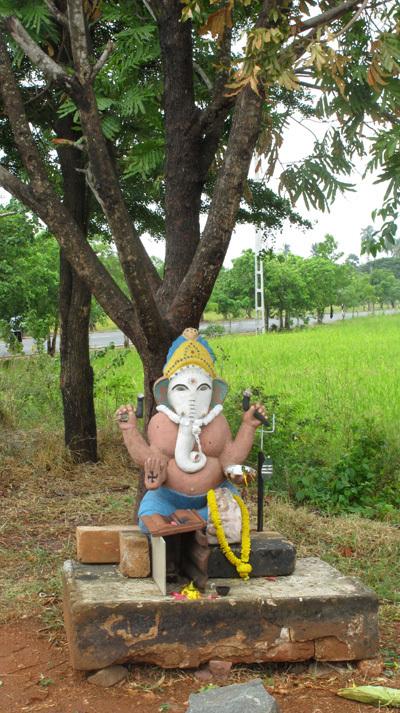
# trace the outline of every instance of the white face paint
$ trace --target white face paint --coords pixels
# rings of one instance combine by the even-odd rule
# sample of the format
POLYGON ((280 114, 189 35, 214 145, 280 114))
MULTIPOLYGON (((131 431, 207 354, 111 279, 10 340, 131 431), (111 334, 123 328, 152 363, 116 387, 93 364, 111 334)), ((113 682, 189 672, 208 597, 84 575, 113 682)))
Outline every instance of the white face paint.
POLYGON ((168 388, 168 402, 172 409, 180 416, 185 416, 191 420, 203 418, 209 411, 212 397, 212 379, 204 370, 197 366, 189 366, 181 369, 170 378, 168 388))

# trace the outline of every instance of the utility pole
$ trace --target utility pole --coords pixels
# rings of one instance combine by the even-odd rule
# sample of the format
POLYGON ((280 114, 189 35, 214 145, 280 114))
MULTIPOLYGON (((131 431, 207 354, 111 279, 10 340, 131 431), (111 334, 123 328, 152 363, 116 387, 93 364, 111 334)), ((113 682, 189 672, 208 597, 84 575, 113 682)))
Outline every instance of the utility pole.
POLYGON ((265 333, 265 318, 264 293, 263 260, 261 254, 262 246, 260 236, 256 233, 255 242, 255 310, 256 334, 265 333))

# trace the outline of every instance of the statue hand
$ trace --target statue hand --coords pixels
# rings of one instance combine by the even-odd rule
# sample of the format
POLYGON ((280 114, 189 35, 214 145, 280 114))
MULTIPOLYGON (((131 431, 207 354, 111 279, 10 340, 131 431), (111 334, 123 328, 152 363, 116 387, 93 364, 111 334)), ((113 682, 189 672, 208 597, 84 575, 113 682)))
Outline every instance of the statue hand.
POLYGON ((243 422, 255 428, 259 427, 262 423, 254 416, 255 410, 259 413, 265 418, 267 418, 267 413, 264 406, 259 402, 255 404, 251 405, 248 411, 245 411, 242 418, 243 422))
POLYGON ((166 479, 168 458, 161 456, 151 456, 146 459, 144 463, 144 469, 145 485, 148 490, 158 489, 166 479))
POLYGON ((115 414, 115 419, 118 424, 120 429, 123 431, 129 430, 137 427, 135 411, 131 404, 127 405, 121 405, 117 410, 115 414))
POLYGON ((252 468, 248 466, 244 465, 231 465, 224 468, 224 472, 228 480, 234 484, 239 486, 243 485, 248 486, 257 476, 257 472, 252 468))

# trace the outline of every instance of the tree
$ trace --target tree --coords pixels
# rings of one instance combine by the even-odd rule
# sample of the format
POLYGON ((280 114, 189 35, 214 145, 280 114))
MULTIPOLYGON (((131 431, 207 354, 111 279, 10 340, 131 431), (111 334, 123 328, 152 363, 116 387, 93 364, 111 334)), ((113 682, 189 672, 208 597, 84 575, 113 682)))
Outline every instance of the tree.
POLYGON ((398 46, 396 6, 388 12, 378 0, 317 3, 315 15, 309 16, 311 1, 271 0, 250 4, 245 0, 217 8, 210 1, 149 0, 150 15, 136 2, 106 3, 102 16, 97 5, 76 0, 20 1, 15 9, 7 0, 0 0, 4 31, 0 51, 0 85, 4 110, 15 145, 0 168, 0 183, 41 218, 59 243, 70 266, 85 283, 108 314, 137 347, 144 364, 148 416, 153 408, 151 385, 160 373, 170 341, 188 324, 197 326, 224 259, 240 206, 249 167, 255 149, 267 159, 267 176, 274 170, 282 141, 282 131, 295 110, 303 115, 328 112, 336 102, 336 111, 346 112, 346 145, 339 128, 329 135, 302 164, 289 166, 281 175, 281 185, 293 201, 302 194, 307 204, 326 208, 338 191, 351 187, 340 176, 350 175, 352 153, 360 149, 357 131, 362 120, 348 99, 354 78, 368 93, 367 108, 378 116, 381 87, 370 88, 367 75, 372 61, 380 68, 374 47, 398 46), (130 296, 119 287, 89 244, 87 233, 55 181, 54 145, 81 155, 86 183, 99 205, 116 246, 130 296), (141 208, 154 191, 165 220, 166 259, 162 280, 140 242, 141 208), (30 101, 50 85, 54 96, 63 98, 64 112, 80 125, 74 141, 69 132, 48 130, 38 145, 35 130, 39 122, 30 116, 30 101), (200 237, 201 196, 209 186, 210 199, 207 221, 200 237), (237 57, 235 41, 243 30, 248 34, 243 57, 237 57), (316 109, 314 95, 307 94, 309 86, 317 86, 324 100, 316 109), (127 190, 119 174, 126 169, 135 180, 127 190), (128 122, 141 126, 135 138, 125 129, 128 122), (116 113, 130 96, 126 120, 116 113), (15 170, 15 153, 23 165, 26 178, 15 170), (61 58, 55 47, 70 48, 61 58), (153 111, 145 111, 147 98, 153 111), (25 87, 26 74, 30 81, 28 92, 25 87), (348 125, 355 116, 351 135, 348 125), (135 190, 142 198, 134 202, 135 190), (341 36, 339 48, 334 43, 341 36))
POLYGON ((345 261, 345 263, 353 267, 358 267, 360 263, 360 259, 359 256, 353 253, 350 253, 347 257, 345 261))
POLYGON ((400 280, 400 258, 394 257, 384 257, 371 261, 366 264, 360 266, 361 271, 371 272, 376 269, 385 269, 389 270, 400 280))
POLYGON ((394 308, 400 297, 400 282, 391 271, 383 269, 375 269, 370 276, 370 283, 374 286, 376 297, 382 309, 383 309, 385 304, 390 304, 394 308))
POLYGON ((304 278, 307 285, 309 298, 309 309, 316 312, 318 323, 322 323, 326 307, 337 304, 338 288, 338 272, 339 266, 327 259, 322 257, 312 257, 304 262, 304 278))
POLYGON ((287 252, 264 259, 264 294, 267 319, 275 313, 278 313, 280 329, 290 329, 292 318, 304 317, 308 302, 308 289, 302 271, 303 259, 287 252))
POLYGON ((225 319, 230 321, 239 316, 243 308, 243 303, 238 293, 237 284, 232 274, 232 270, 227 270, 222 268, 216 282, 211 298, 216 305, 218 312, 223 315, 225 319))
POLYGON ((229 269, 222 268, 217 279, 212 293, 210 302, 215 305, 216 309, 227 318, 238 316, 243 311, 247 317, 251 317, 254 309, 254 252, 251 250, 244 250, 240 256, 232 261, 232 267, 229 269), (233 307, 230 303, 230 300, 234 303, 233 307))
POLYGON ((57 263, 57 247, 53 238, 39 226, 35 219, 26 215, 22 207, 13 201, 6 207, 6 211, 0 222, 0 318, 3 324, 3 334, 7 341, 10 337, 11 321, 17 314, 40 348, 45 339, 50 343, 50 333, 56 334, 58 325, 58 295, 59 279, 57 263))
POLYGON ((330 234, 326 234, 323 241, 316 243, 312 244, 311 253, 313 256, 320 257, 327 259, 333 262, 337 262, 344 254, 340 252, 337 252, 338 244, 334 237, 330 234))

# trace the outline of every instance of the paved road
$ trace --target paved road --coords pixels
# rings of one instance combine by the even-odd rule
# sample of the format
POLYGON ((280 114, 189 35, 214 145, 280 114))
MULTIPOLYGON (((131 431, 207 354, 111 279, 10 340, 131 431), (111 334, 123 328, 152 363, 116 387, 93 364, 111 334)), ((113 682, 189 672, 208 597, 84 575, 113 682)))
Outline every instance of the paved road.
MULTIPOLYGON (((91 348, 98 349, 109 345, 113 343, 117 346, 122 346, 124 341, 124 335, 120 330, 114 330, 116 331, 96 332, 91 333, 89 339, 91 348)), ((217 322, 224 327, 226 333, 247 333, 256 331, 256 320, 252 319, 217 322)), ((23 343, 24 354, 32 354, 34 343, 31 338, 24 338, 23 343)), ((335 313, 330 320, 329 315, 325 315, 324 324, 330 324, 339 321, 343 318, 341 313, 335 313)), ((8 352, 4 343, 0 340, 0 357, 8 356, 8 352)), ((371 316, 371 312, 360 312, 355 314, 354 317, 362 317, 371 316)), ((385 310, 383 314, 392 314, 398 312, 398 310, 385 310)), ((278 326, 279 322, 275 319, 271 319, 269 324, 278 326)), ((309 321, 310 325, 316 325, 316 319, 311 317, 309 321)), ((200 326, 203 330, 210 324, 204 322, 200 326)), ((350 313, 346 313, 344 318, 351 319, 353 315, 350 313)), ((381 314, 378 310, 375 314, 381 314)))

